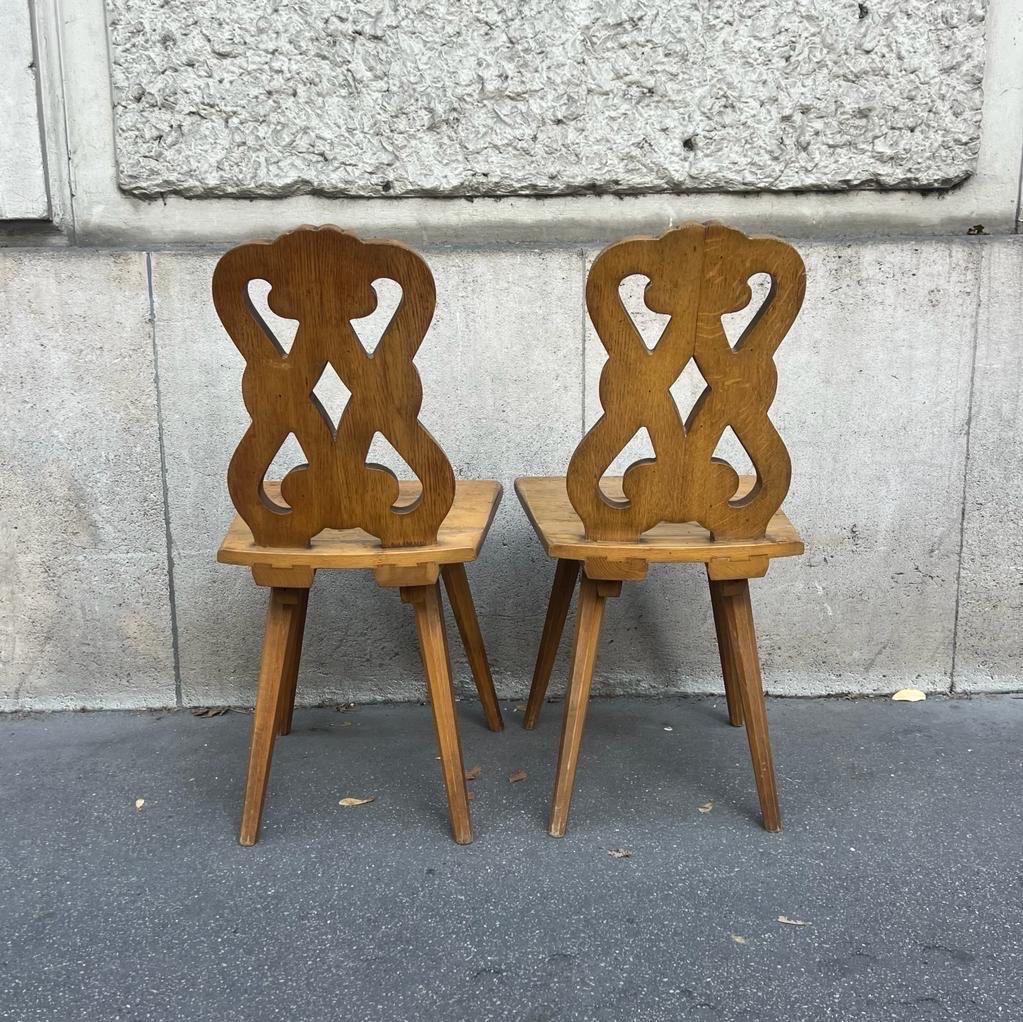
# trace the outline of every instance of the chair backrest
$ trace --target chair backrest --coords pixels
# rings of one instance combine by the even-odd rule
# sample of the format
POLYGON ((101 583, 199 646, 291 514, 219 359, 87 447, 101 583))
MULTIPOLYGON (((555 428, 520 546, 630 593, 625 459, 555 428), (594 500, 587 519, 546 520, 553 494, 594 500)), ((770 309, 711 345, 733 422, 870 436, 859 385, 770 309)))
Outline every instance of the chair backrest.
POLYGON ((657 238, 630 238, 605 249, 593 263, 586 285, 587 310, 608 356, 600 378, 600 398, 604 413, 576 448, 568 469, 567 492, 591 540, 633 539, 660 522, 698 522, 716 539, 761 537, 787 493, 792 471, 789 456, 767 413, 776 392, 777 374, 772 356, 797 316, 805 291, 805 266, 794 248, 776 239, 748 236, 719 224, 685 224, 657 238), (648 309, 671 317, 654 349, 648 349, 620 297, 619 285, 634 273, 649 277, 644 296, 648 309), (625 500, 606 496, 599 483, 613 461, 641 428, 646 426, 656 457, 631 464, 621 481, 625 500), (763 272, 771 277, 770 293, 733 348, 726 337, 720 316, 744 309, 752 299, 749 278, 763 272), (756 483, 742 494, 738 472, 714 454, 729 425, 748 454, 756 470, 756 483), (707 384, 684 424, 669 389, 693 358, 707 384))
POLYGON ((228 484, 232 501, 260 546, 305 546, 324 528, 362 528, 389 547, 432 543, 454 499, 454 473, 442 449, 417 419, 422 401, 421 382, 413 360, 433 317, 436 290, 428 266, 417 254, 397 243, 365 243, 336 227, 302 227, 271 242, 246 243, 224 254, 213 275, 213 297, 218 316, 246 362, 242 383, 243 399, 252 421, 229 463, 228 484), (401 301, 372 354, 365 350, 350 322, 372 314, 378 302, 373 280, 391 278, 402 288, 401 301), (365 463, 374 436, 378 431, 405 460, 422 484, 422 493, 411 503, 398 507, 399 482, 389 468, 365 463), (262 279, 271 284, 267 301, 274 315, 299 321, 291 350, 286 352, 250 301, 248 283, 262 279), (284 508, 268 495, 263 478, 290 433, 294 434, 309 463, 290 470, 280 485, 284 508), (336 424, 313 392, 328 362, 352 395, 336 424))

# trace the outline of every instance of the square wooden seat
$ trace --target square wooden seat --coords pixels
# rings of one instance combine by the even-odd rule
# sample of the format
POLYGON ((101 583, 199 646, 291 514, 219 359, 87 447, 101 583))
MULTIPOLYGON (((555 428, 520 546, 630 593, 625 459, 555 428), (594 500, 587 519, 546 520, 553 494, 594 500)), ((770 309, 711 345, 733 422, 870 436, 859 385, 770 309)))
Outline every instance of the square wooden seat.
MULTIPOLYGON (((651 563, 705 563, 710 579, 721 580, 764 576, 771 558, 801 555, 804 551, 803 542, 783 511, 777 511, 770 521, 764 537, 739 540, 712 540, 708 531, 695 523, 661 522, 635 539, 600 541, 587 539, 583 522, 569 500, 565 477, 522 477, 515 482, 516 493, 547 554, 554 558, 585 563, 587 576, 594 579, 642 579, 651 563)), ((604 492, 613 499, 624 499, 621 477, 605 477, 601 484, 604 492)), ((755 477, 743 476, 735 497, 740 499, 753 489, 755 477)))
MULTIPOLYGON (((382 547, 376 539, 361 529, 326 529, 311 539, 309 546, 267 547, 256 544, 250 528, 238 514, 233 519, 217 554, 218 562, 251 567, 258 585, 311 585, 316 569, 372 569, 379 584, 386 586, 434 584, 442 567, 457 565, 477 559, 503 493, 501 484, 495 481, 458 480, 455 484, 454 503, 439 528, 435 542, 426 545, 403 547, 382 547)), ((417 498, 422 489, 418 482, 401 481, 399 504, 408 505, 417 498)), ((275 501, 280 499, 280 481, 267 481, 264 485, 268 496, 275 501)))

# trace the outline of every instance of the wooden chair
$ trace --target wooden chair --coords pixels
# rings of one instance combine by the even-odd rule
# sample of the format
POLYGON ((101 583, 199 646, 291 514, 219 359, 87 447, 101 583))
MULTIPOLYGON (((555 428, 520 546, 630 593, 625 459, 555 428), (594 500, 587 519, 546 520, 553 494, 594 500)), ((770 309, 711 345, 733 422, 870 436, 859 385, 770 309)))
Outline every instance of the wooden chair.
POLYGON ((651 562, 702 563, 706 565, 731 725, 746 727, 765 829, 777 832, 781 826, 748 581, 766 574, 771 558, 802 554, 804 544, 780 508, 789 486, 791 466, 787 451, 767 415, 778 382, 773 355, 801 308, 805 285, 804 266, 796 250, 779 240, 753 237, 714 223, 684 225, 657 238, 632 238, 609 247, 594 261, 586 285, 587 309, 608 356, 599 382, 603 414, 574 451, 566 477, 517 479, 516 492, 548 555, 558 560, 524 721, 526 729, 536 725, 580 567, 582 577, 549 832, 556 837, 565 833, 606 598, 619 596, 623 582, 644 579, 651 562), (634 273, 646 276, 645 303, 652 310, 671 317, 655 347, 648 349, 620 297, 619 284, 634 273), (722 327, 721 315, 744 309, 752 299, 748 278, 761 272, 771 275, 770 293, 733 348, 722 327), (693 358, 707 384, 684 424, 669 389, 693 358), (646 426, 657 456, 633 463, 621 478, 604 478, 604 474, 635 433, 646 426), (752 461, 757 476, 743 477, 714 453, 730 425, 752 461))
POLYGON ((418 420, 423 391, 413 360, 432 319, 436 299, 432 275, 421 257, 397 243, 366 243, 334 227, 302 228, 274 240, 241 245, 222 256, 213 275, 213 296, 219 318, 246 361, 241 393, 252 420, 229 465, 228 486, 237 514, 217 554, 220 562, 249 566, 256 584, 270 589, 240 836, 242 845, 253 845, 257 838, 275 738, 290 731, 309 590, 319 569, 370 569, 379 586, 399 588, 402 601, 412 604, 438 741, 454 840, 468 844, 472 835, 438 579, 443 578, 490 729, 500 731, 503 724, 464 566, 477 557, 501 496, 501 485, 492 481, 457 481, 443 451, 418 420), (350 321, 370 315, 378 305, 373 280, 390 277, 402 287, 402 299, 371 355, 360 342, 350 321), (251 304, 247 285, 260 278, 271 285, 267 301, 273 314, 299 322, 293 344, 287 353, 251 304), (335 424, 313 391, 329 362, 352 396, 335 424), (375 433, 383 435, 417 475, 419 482, 399 482, 389 469, 365 462, 375 433), (276 482, 263 479, 278 451, 292 432, 308 460, 276 482))

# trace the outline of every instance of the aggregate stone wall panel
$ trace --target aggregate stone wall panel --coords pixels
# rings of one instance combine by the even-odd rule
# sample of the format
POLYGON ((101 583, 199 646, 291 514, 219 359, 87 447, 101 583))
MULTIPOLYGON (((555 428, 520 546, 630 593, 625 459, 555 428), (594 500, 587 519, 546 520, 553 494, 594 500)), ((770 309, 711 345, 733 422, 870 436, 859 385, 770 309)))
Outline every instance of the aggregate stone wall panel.
POLYGON ((449 3, 439 0, 280 3, 250 0, 227 4, 108 0, 119 185, 136 196, 423 195, 495 195, 606 192, 889 189, 949 188, 975 171, 981 127, 985 0, 772 0, 604 3, 591 0, 449 3))

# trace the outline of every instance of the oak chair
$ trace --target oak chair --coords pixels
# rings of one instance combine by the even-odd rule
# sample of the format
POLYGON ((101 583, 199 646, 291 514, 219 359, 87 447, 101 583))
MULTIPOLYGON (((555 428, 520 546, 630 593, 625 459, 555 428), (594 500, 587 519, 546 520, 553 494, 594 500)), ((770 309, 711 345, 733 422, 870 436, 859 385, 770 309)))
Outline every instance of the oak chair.
POLYGON ((440 753, 454 840, 468 844, 472 835, 438 578, 443 579, 490 730, 501 731, 503 724, 464 566, 478 555, 502 493, 494 481, 457 481, 443 450, 418 420, 422 399, 421 382, 413 360, 432 320, 435 304, 434 280, 423 259, 398 243, 366 243, 334 227, 302 228, 273 240, 240 245, 223 255, 213 275, 213 299, 221 322, 246 361, 241 390, 251 421, 230 462, 227 484, 237 513, 217 554, 220 562, 249 566, 256 584, 270 589, 240 833, 243 846, 257 840, 275 738, 290 732, 309 591, 319 569, 369 569, 380 586, 399 589, 402 601, 412 605, 440 753), (359 340, 351 321, 370 315, 378 305, 374 280, 393 279, 402 289, 401 301, 371 354, 359 340), (275 315, 299 322, 292 346, 286 352, 250 301, 248 287, 254 279, 269 282, 268 306, 275 315), (339 421, 333 422, 314 391, 329 363, 351 394, 339 421), (389 469, 365 461, 378 431, 405 460, 419 481, 401 483, 389 469), (309 463, 291 469, 279 483, 264 477, 289 435, 293 433, 309 463))
POLYGON ((746 727, 764 826, 770 832, 782 829, 748 582, 766 574, 771 558, 802 554, 803 542, 780 508, 790 484, 789 454, 767 415, 777 387, 774 353, 798 314, 804 295, 806 271, 794 248, 773 238, 747 236, 717 223, 684 225, 656 238, 632 238, 606 248, 593 263, 586 283, 586 306, 608 357, 599 381, 603 414, 575 449, 565 478, 519 478, 515 490, 548 555, 558 560, 523 726, 535 728, 580 569, 582 573, 549 832, 557 837, 565 834, 606 599, 620 595, 623 582, 644 579, 651 562, 704 563, 708 578, 730 723, 746 727), (636 273, 649 278, 643 295, 648 309, 671 317, 657 343, 649 350, 619 295, 620 282, 636 273), (771 276, 771 290, 733 348, 722 327, 722 315, 745 309, 752 299, 748 279, 762 272, 771 276), (707 385, 684 423, 669 390, 693 358, 707 385), (619 479, 603 475, 632 437, 646 426, 656 457, 635 462, 619 479), (742 477, 715 453, 729 425, 752 461, 756 475, 742 477))

